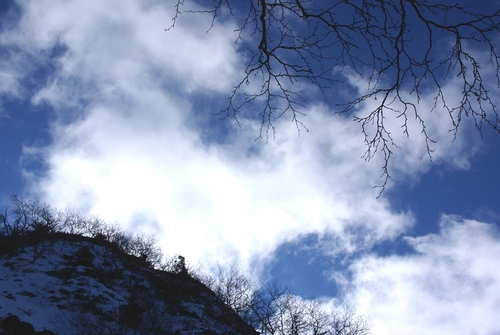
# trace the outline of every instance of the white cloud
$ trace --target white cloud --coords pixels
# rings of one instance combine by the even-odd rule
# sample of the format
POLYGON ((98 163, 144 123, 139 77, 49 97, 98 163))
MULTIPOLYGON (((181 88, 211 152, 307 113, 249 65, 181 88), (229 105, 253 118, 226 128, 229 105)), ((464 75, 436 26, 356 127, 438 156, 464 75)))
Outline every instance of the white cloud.
POLYGON ((18 84, 16 78, 16 73, 13 73, 12 69, 7 67, 2 64, 2 66, 0 66, 0 93, 7 93, 15 95, 17 95, 19 90, 18 84))
MULTIPOLYGON (((110 220, 117 220, 126 225, 134 221, 134 216, 141 215, 151 219, 150 225, 163 228, 162 243, 166 249, 180 252, 188 257, 210 264, 236 258, 247 265, 254 260, 264 261, 280 243, 310 232, 337 233, 342 243, 337 244, 340 250, 363 248, 380 240, 396 236, 413 223, 411 216, 392 212, 386 201, 375 199, 376 193, 371 189, 377 174, 369 164, 357 161, 362 144, 348 136, 350 124, 337 117, 326 121, 327 116, 318 111, 315 123, 333 122, 335 129, 339 129, 333 136, 326 131, 320 131, 298 138, 294 132, 281 135, 278 142, 260 146, 260 155, 242 156, 233 153, 248 150, 242 145, 222 149, 216 146, 205 146, 193 132, 171 118, 182 111, 165 97, 156 97, 153 102, 128 115, 121 115, 115 110, 100 108, 90 111, 87 118, 79 123, 57 128, 55 144, 48 151, 49 174, 38 184, 38 191, 55 206, 80 206, 91 208, 92 212, 110 220), (364 234, 362 239, 344 233, 344 229, 354 227, 364 234), (340 146, 339 152, 332 152, 336 146, 340 146), (163 113, 166 106, 170 113, 163 113)), ((249 143, 253 132, 248 134, 243 131, 238 136, 248 135, 249 143)))
POLYGON ((500 307, 500 272, 498 268, 498 255, 500 251, 500 237, 495 225, 469 220, 465 220, 455 216, 444 215, 441 220, 439 234, 432 234, 408 239, 409 244, 415 249, 416 254, 401 256, 397 255, 385 257, 370 255, 356 261, 352 266, 354 276, 349 289, 351 297, 360 308, 360 312, 371 316, 374 334, 393 334, 397 333, 412 334, 500 334, 497 315, 500 307))
MULTIPOLYGON (((208 15, 200 15, 195 22, 180 20, 176 28, 168 32, 163 30, 171 24, 173 7, 160 1, 152 1, 146 4, 135 1, 116 1, 79 3, 74 1, 22 1, 22 16, 15 28, 3 33, 1 39, 3 46, 15 46, 35 59, 47 61, 48 56, 55 45, 66 46, 67 52, 57 59, 58 75, 33 98, 35 103, 47 98, 52 104, 74 102, 75 106, 85 100, 112 95, 130 95, 138 81, 152 81, 157 85, 183 91, 204 90, 209 91, 230 89, 231 80, 236 64, 236 57, 234 29, 229 22, 223 27, 215 26, 210 34, 206 34, 206 28, 210 27, 211 21, 208 15)), ((17 70, 25 74, 20 63, 17 70)))

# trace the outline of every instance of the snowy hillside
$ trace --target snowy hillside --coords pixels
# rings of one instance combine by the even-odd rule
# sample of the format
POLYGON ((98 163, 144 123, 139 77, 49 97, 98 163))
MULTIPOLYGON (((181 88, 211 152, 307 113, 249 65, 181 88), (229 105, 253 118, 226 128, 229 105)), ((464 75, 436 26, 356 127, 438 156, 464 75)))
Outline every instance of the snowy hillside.
POLYGON ((36 242, 21 247, 18 240, 15 248, 8 247, 10 239, 2 236, 0 243, 0 315, 2 319, 10 315, 17 315, 22 321, 31 323, 36 331, 50 330, 59 335, 89 335, 182 334, 257 334, 254 330, 243 322, 234 312, 223 304, 212 291, 185 273, 173 273, 154 269, 139 257, 129 255, 108 243, 82 236, 69 234, 52 234, 36 242))

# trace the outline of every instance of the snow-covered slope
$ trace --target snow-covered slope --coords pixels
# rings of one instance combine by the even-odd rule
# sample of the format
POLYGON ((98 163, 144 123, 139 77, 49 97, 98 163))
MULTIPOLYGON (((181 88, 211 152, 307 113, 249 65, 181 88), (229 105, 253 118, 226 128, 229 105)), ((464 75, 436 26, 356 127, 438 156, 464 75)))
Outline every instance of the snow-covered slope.
MULTIPOLYGON (((224 305, 211 291, 198 281, 185 274, 170 273, 153 269, 136 257, 128 255, 109 244, 81 236, 60 234, 38 243, 9 250, 0 254, 0 318, 15 314, 23 321, 31 323, 37 331, 48 329, 59 335, 87 335, 183 334, 257 334, 249 327, 231 310, 224 305)), ((1 239, 0 243, 8 243, 8 239, 1 239)))

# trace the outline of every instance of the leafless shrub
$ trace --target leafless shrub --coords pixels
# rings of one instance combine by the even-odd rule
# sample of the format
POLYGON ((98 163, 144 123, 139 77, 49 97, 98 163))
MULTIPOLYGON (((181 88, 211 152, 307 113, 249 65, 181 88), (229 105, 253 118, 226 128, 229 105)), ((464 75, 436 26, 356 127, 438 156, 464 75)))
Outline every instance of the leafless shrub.
POLYGON ((219 265, 219 271, 210 282, 210 287, 225 304, 230 307, 251 326, 258 330, 261 334, 306 335, 368 335, 370 331, 370 324, 366 318, 357 314, 355 309, 347 305, 330 312, 324 309, 316 299, 304 299, 293 294, 292 289, 275 281, 259 287, 249 279, 241 273, 240 269, 236 266, 223 267, 219 265))

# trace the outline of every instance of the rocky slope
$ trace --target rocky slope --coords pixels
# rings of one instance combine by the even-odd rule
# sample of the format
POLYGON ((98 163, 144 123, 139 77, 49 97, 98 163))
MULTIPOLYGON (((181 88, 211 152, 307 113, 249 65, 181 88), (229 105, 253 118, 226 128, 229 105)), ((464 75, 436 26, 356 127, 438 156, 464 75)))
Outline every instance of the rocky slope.
POLYGON ((59 335, 88 335, 207 334, 258 334, 243 322, 232 310, 228 308, 204 285, 184 272, 174 273, 154 269, 141 258, 129 255, 105 242, 77 235, 63 234, 53 234, 27 243, 4 236, 0 238, 0 317, 4 322, 4 334, 15 334, 15 330, 9 330, 5 324, 13 320, 9 316, 16 315, 22 322, 31 324, 35 331, 49 330, 59 335))

